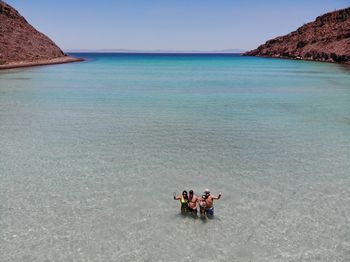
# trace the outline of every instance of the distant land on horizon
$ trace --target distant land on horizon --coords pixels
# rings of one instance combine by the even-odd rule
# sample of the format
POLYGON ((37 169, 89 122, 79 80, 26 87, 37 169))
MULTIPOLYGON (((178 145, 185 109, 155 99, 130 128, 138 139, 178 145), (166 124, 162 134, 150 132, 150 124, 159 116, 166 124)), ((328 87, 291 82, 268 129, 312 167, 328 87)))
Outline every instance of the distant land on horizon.
POLYGON ((287 35, 278 37, 268 41, 254 50, 246 52, 244 49, 237 48, 217 50, 143 50, 114 48, 98 49, 68 49, 63 52, 49 37, 38 31, 31 25, 27 21, 18 11, 3 1, 0 0, 0 69, 4 69, 29 66, 63 63, 79 61, 84 60, 81 58, 76 58, 72 57, 67 54, 82 53, 157 53, 180 54, 240 54, 252 56, 257 56, 283 58, 308 60, 313 61, 340 62, 350 63, 350 7, 325 14, 317 17, 315 21, 305 24, 296 30, 287 35))
POLYGON ((151 50, 143 50, 121 49, 66 49, 65 52, 70 53, 167 53, 171 54, 172 53, 177 54, 175 53, 182 54, 221 54, 219 53, 226 54, 224 53, 231 54, 241 54, 247 51, 243 49, 235 49, 213 50, 203 50, 151 50))

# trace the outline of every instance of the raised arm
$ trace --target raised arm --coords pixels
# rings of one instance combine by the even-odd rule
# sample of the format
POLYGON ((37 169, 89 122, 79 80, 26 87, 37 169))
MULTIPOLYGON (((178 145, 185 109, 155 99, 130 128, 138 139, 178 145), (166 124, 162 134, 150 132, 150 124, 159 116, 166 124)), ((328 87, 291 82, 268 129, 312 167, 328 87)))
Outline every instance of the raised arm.
POLYGON ((180 200, 181 199, 181 195, 175 196, 174 194, 173 199, 176 200, 180 200))
POLYGON ((221 198, 222 193, 221 192, 217 195, 219 196, 216 196, 212 195, 211 197, 216 200, 221 198))

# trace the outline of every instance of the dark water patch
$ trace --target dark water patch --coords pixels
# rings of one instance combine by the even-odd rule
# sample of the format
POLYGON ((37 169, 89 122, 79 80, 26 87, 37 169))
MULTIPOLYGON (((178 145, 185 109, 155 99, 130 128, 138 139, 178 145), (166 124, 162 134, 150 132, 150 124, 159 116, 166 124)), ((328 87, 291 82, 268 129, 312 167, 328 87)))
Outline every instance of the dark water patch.
POLYGON ((13 78, 9 78, 6 80, 30 80, 33 78, 27 77, 17 77, 13 78))
POLYGON ((343 124, 350 125, 350 116, 346 117, 343 117, 338 119, 338 122, 343 124))
POLYGON ((325 73, 321 71, 307 70, 288 70, 284 71, 284 73, 299 74, 323 74, 325 73))
POLYGON ((337 64, 338 68, 342 69, 341 70, 346 72, 350 74, 350 64, 337 64))

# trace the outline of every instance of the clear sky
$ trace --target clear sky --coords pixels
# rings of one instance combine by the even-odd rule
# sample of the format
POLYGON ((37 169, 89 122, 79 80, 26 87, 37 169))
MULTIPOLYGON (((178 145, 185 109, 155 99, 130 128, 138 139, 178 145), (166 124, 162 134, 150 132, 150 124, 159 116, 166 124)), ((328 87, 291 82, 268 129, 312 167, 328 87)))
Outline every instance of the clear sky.
POLYGON ((199 50, 206 51, 238 48, 247 50, 251 49, 273 37, 288 33, 305 23, 314 20, 317 16, 329 11, 350 6, 350 0, 223 0, 102 0, 96 1, 90 0, 6 0, 9 4, 16 8, 36 28, 50 37, 63 49, 125 49, 148 50, 199 50))

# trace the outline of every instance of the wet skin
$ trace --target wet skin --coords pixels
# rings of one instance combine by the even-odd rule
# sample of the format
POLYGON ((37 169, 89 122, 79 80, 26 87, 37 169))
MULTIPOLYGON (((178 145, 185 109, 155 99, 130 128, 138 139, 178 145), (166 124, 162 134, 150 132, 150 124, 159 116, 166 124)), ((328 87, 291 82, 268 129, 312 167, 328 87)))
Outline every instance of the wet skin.
POLYGON ((197 207, 199 199, 196 195, 192 194, 189 194, 189 204, 188 204, 190 209, 195 210, 197 209, 197 207))
POLYGON ((218 196, 214 196, 209 193, 206 193, 207 199, 206 197, 205 203, 206 201, 206 208, 212 208, 213 206, 214 200, 217 200, 221 198, 221 191, 218 196))

